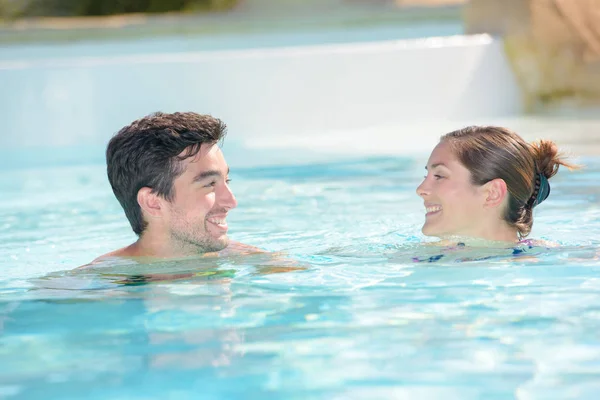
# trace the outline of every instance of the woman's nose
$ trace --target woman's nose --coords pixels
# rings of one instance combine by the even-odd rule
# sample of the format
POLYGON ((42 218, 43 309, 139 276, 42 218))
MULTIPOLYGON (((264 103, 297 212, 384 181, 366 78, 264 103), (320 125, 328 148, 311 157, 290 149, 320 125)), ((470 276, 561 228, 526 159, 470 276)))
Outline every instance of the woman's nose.
POLYGON ((416 188, 416 192, 418 196, 423 197, 429 194, 429 189, 427 183, 427 178, 425 178, 421 184, 416 188))

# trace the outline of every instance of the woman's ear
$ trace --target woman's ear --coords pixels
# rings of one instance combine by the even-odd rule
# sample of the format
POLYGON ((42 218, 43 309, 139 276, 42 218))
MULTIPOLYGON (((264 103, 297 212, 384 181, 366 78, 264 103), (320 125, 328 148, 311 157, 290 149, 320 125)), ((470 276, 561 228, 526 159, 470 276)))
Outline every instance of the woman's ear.
POLYGON ((144 187, 138 191, 137 196, 137 201, 143 211, 143 213, 149 217, 160 217, 162 214, 162 204, 161 200, 157 194, 152 192, 152 188, 144 187))
POLYGON ((485 202, 484 205, 485 207, 494 208, 502 205, 508 193, 507 189, 507 185, 503 179, 498 178, 490 181, 485 184, 484 187, 485 202))

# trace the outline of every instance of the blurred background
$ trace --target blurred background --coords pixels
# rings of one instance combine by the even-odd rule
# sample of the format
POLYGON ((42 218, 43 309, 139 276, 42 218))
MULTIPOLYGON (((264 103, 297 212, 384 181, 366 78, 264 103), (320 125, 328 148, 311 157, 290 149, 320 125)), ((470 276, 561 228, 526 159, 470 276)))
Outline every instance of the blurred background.
POLYGON ((309 162, 341 156, 419 153, 429 150, 441 134, 468 124, 501 123, 532 139, 544 134, 578 151, 597 153, 600 86, 600 3, 596 0, 113 0, 0 0, 0 118, 2 122, 0 165, 7 167, 27 163, 38 165, 89 162, 102 163, 105 142, 122 126, 150 112, 191 110, 216 115, 229 125, 228 149, 232 164, 245 165, 309 162))

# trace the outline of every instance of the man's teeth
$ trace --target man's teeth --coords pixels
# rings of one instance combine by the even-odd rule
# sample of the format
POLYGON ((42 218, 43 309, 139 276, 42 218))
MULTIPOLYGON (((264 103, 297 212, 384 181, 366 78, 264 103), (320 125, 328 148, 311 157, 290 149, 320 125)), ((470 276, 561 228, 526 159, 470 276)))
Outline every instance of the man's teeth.
POLYGON ((226 219, 219 219, 211 218, 213 219, 209 219, 209 222, 219 225, 225 225, 226 223, 226 219))
POLYGON ((430 207, 426 207, 426 212, 428 213, 432 212, 436 212, 442 210, 442 207, 440 206, 432 206, 430 207))

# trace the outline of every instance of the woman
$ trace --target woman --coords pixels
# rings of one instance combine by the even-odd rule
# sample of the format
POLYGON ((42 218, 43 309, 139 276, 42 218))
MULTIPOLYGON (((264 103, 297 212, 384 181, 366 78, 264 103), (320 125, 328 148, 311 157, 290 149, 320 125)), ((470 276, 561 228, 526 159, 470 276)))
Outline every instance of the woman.
POLYGON ((416 192, 423 199, 426 210, 426 220, 422 229, 423 234, 464 243, 490 242, 519 243, 530 233, 533 223, 533 209, 545 200, 550 193, 549 179, 557 173, 559 165, 572 169, 576 167, 559 156, 557 147, 552 141, 544 140, 531 144, 527 143, 518 135, 505 128, 490 126, 473 126, 445 134, 431 154, 426 167, 428 173, 416 192))

